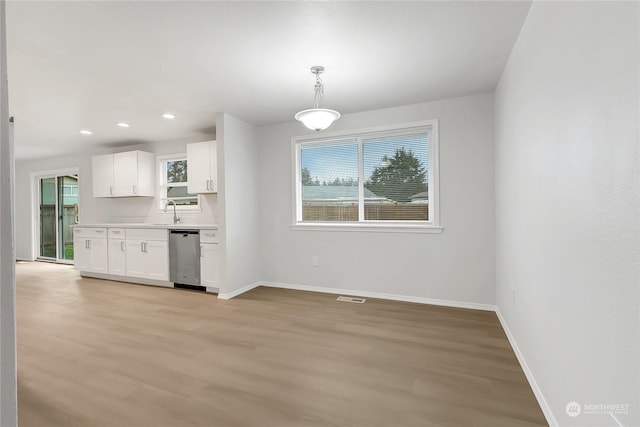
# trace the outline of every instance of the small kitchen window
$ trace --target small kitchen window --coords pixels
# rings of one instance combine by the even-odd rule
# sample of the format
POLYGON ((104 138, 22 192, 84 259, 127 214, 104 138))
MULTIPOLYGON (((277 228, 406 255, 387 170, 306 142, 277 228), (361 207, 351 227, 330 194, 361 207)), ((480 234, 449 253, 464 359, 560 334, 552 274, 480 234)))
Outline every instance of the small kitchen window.
POLYGON ((188 166, 186 154, 175 155, 158 157, 159 183, 159 209, 164 209, 168 200, 173 200, 176 205, 176 209, 180 211, 200 211, 200 202, 199 195, 188 193, 187 188, 188 166))

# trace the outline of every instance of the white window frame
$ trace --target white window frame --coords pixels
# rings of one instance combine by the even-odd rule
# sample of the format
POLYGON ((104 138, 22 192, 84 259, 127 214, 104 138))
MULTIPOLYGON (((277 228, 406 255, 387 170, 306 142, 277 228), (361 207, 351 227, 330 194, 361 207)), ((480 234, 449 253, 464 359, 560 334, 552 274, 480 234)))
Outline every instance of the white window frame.
POLYGON ((443 229, 440 222, 439 185, 439 143, 438 120, 432 119, 389 126, 384 126, 355 130, 323 133, 319 135, 296 136, 292 138, 292 177, 294 202, 292 215, 293 221, 290 229, 306 231, 358 231, 440 233, 443 229), (404 221, 364 220, 364 175, 363 152, 363 139, 371 134, 394 133, 399 134, 414 131, 427 130, 429 133, 428 156, 428 179, 429 221, 408 220, 404 221), (360 220, 351 222, 302 222, 301 154, 301 147, 329 145, 334 145, 337 143, 358 142, 358 166, 359 210, 360 220))
MULTIPOLYGON (((158 175, 157 189, 158 199, 158 212, 164 212, 167 201, 167 190, 168 184, 166 180, 166 164, 170 161, 188 160, 186 153, 179 153, 168 155, 156 156, 158 175)), ((201 195, 197 194, 197 205, 176 205, 176 211, 186 213, 197 213, 201 212, 201 195)), ((172 186, 187 186, 187 183, 172 183, 172 186)), ((171 206, 167 209, 167 213, 173 213, 173 206, 171 206)))

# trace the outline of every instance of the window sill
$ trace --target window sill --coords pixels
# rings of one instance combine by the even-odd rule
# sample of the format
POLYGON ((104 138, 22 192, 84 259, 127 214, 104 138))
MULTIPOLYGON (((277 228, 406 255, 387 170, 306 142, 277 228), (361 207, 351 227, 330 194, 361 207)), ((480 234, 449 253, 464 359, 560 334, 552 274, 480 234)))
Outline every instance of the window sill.
POLYGON ((290 226, 293 231, 330 231, 353 232, 374 232, 397 233, 415 233, 438 234, 444 231, 442 227, 426 224, 395 223, 391 224, 371 223, 348 223, 344 224, 334 223, 298 223, 290 226))

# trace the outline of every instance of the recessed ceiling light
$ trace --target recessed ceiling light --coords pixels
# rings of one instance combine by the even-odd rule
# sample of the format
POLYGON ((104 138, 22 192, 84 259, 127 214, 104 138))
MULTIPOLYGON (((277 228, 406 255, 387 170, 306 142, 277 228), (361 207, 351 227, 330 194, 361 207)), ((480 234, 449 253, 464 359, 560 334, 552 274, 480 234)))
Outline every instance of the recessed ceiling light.
POLYGON ((119 122, 118 124, 117 122, 117 126, 125 128, 127 128, 131 126, 127 123, 123 122, 119 122))
POLYGON ((166 119, 175 119, 176 116, 174 114, 170 113, 166 113, 162 114, 162 117, 166 119))
POLYGON ((80 129, 80 133, 86 135, 91 135, 93 132, 89 130, 83 130, 85 129, 81 130, 80 129))

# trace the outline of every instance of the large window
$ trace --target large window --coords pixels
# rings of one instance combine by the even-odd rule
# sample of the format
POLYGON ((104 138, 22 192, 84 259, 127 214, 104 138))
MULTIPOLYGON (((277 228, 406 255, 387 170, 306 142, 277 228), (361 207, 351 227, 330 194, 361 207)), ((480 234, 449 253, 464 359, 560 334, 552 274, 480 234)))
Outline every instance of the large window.
POLYGON ((418 226, 428 228, 439 227, 437 199, 438 195, 437 180, 437 121, 433 120, 393 128, 379 129, 349 134, 336 134, 312 138, 305 137, 294 138, 296 185, 296 225, 327 226, 418 226))
POLYGON ((160 208, 163 209, 168 200, 173 200, 176 204, 178 210, 199 210, 199 195, 188 193, 187 188, 188 167, 186 155, 176 155, 174 156, 168 156, 159 158, 158 163, 160 174, 160 208))

